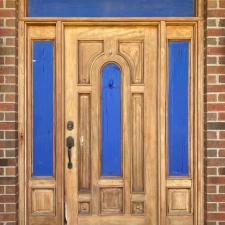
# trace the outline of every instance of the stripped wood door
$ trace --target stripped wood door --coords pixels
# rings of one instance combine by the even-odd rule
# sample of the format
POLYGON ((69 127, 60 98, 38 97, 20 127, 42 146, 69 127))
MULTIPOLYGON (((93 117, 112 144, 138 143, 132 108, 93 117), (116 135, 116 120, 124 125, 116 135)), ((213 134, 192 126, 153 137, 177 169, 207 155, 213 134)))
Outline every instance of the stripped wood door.
POLYGON ((97 225, 126 225, 130 224, 141 225, 158 225, 158 201, 157 138, 157 97, 158 35, 157 26, 114 26, 79 27, 66 26, 64 32, 64 42, 65 50, 64 54, 65 76, 65 123, 71 120, 74 124, 74 129, 65 129, 66 139, 70 136, 74 138, 75 144, 71 151, 71 158, 72 168, 68 168, 68 151, 65 151, 65 215, 68 225, 82 224, 97 225))

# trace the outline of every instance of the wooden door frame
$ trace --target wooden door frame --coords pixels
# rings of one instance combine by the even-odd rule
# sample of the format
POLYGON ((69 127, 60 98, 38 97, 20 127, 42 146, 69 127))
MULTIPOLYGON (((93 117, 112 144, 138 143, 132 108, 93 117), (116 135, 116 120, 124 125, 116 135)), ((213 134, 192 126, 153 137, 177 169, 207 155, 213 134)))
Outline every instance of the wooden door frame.
MULTIPOLYGON (((170 25, 174 26, 187 25, 194 26, 196 42, 195 51, 197 62, 196 76, 194 87, 197 91, 195 98, 195 120, 194 125, 195 137, 194 141, 196 153, 195 159, 198 164, 197 174, 195 174, 196 184, 194 192, 198 197, 194 203, 195 210, 194 225, 204 225, 204 101, 203 97, 204 93, 204 10, 204 0, 196 0, 196 17, 157 17, 135 18, 71 18, 57 17, 53 18, 31 17, 26 17, 26 0, 19 0, 19 8, 18 15, 19 19, 18 30, 18 112, 19 127, 18 129, 19 145, 18 165, 19 171, 19 225, 27 225, 27 214, 26 180, 26 174, 27 130, 26 114, 27 112, 27 65, 27 49, 26 45, 27 39, 27 28, 31 25, 52 25, 56 27, 56 44, 58 47, 58 55, 62 54, 62 37, 63 27, 69 25, 115 25, 119 26, 124 25, 157 25, 160 29, 159 37, 160 36, 159 71, 161 77, 158 81, 158 93, 159 98, 158 113, 159 128, 158 135, 158 149, 160 153, 158 158, 161 181, 158 186, 165 186, 166 181, 164 173, 165 167, 165 151, 166 147, 164 130, 165 132, 165 102, 166 92, 164 84, 166 81, 167 70, 165 66, 166 62, 166 47, 165 43, 166 33, 166 27, 170 25)), ((63 58, 58 56, 56 64, 59 75, 63 73, 63 58)), ((166 211, 162 210, 159 203, 159 225, 166 225, 164 219, 166 211)), ((165 190, 159 193, 159 198, 165 200, 165 190)), ((61 90, 64 94, 64 88, 62 84, 61 90)), ((64 128, 62 123, 62 138, 64 128)), ((63 105, 63 95, 61 104, 63 105)), ((64 147, 62 142, 62 148, 64 147)), ((62 191, 63 194, 63 186, 62 191)))

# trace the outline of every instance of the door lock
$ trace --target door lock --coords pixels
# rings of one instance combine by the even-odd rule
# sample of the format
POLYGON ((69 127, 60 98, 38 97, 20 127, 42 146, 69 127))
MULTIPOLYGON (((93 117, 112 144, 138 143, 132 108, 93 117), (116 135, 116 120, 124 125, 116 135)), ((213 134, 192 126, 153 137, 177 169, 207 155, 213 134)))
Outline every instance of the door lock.
POLYGON ((74 125, 73 121, 68 121, 67 124, 67 129, 69 130, 73 130, 74 126, 74 125))
POLYGON ((69 136, 68 138, 67 136, 66 143, 68 150, 68 161, 69 159, 68 164, 68 168, 71 169, 72 167, 72 163, 71 159, 72 153, 72 147, 74 147, 74 138, 71 136, 69 136))

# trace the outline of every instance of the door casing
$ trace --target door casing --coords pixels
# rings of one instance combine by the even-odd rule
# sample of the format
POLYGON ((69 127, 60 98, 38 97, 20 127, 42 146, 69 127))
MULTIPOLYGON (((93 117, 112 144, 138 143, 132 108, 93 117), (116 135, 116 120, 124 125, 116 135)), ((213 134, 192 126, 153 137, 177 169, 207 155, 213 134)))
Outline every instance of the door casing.
MULTIPOLYGON (((157 116, 159 124, 158 131, 158 149, 159 153, 158 160, 159 169, 161 178, 159 182, 160 191, 158 196, 160 200, 159 207, 158 224, 163 225, 167 224, 166 219, 167 209, 160 206, 166 205, 166 184, 173 182, 166 179, 165 170, 166 172, 166 157, 165 152, 166 148, 165 119, 166 104, 165 106, 166 91, 165 87, 167 72, 166 63, 167 65, 167 48, 166 44, 167 34, 167 28, 177 26, 192 26, 194 31, 195 45, 193 50, 195 53, 197 62, 194 69, 196 77, 194 79, 194 88, 196 91, 194 97, 195 101, 194 105, 195 111, 194 115, 195 119, 193 123, 195 134, 193 142, 195 146, 194 164, 196 168, 194 171, 195 184, 193 190, 194 199, 193 204, 195 217, 193 223, 196 225, 204 225, 204 177, 203 168, 204 164, 203 160, 204 154, 203 128, 204 128, 203 114, 204 110, 203 103, 203 79, 204 75, 203 71, 204 65, 203 42, 204 38, 203 25, 203 0, 199 1, 197 9, 198 16, 194 18, 92 18, 26 18, 26 2, 21 0, 19 6, 19 39, 18 43, 19 47, 19 64, 18 69, 19 77, 18 86, 19 97, 18 101, 19 107, 19 154, 18 158, 19 166, 19 225, 28 225, 28 214, 27 203, 28 199, 27 192, 27 155, 28 147, 27 116, 29 105, 27 101, 28 91, 28 87, 27 80, 29 72, 29 68, 27 64, 29 56, 27 44, 28 36, 28 31, 32 26, 43 28, 47 25, 55 28, 55 37, 57 49, 56 66, 56 76, 58 81, 57 92, 58 98, 57 103, 61 106, 56 116, 59 121, 57 129, 59 133, 58 145, 65 150, 64 139, 64 112, 63 108, 64 100, 64 81, 63 76, 64 72, 63 67, 64 67, 63 44, 63 34, 65 26, 83 26, 87 25, 96 26, 102 25, 111 26, 119 26, 123 25, 134 26, 140 25, 147 26, 156 25, 159 29, 159 65, 158 70, 161 76, 158 80, 158 111, 157 116)), ((63 169, 62 167, 57 180, 59 187, 57 194, 63 200, 64 188, 62 184, 63 179, 63 169)), ((63 219, 64 209, 59 203, 59 213, 60 225, 63 224, 63 219)), ((173 185, 177 186, 176 181, 173 185)), ((56 202, 60 202, 59 198, 56 202)))

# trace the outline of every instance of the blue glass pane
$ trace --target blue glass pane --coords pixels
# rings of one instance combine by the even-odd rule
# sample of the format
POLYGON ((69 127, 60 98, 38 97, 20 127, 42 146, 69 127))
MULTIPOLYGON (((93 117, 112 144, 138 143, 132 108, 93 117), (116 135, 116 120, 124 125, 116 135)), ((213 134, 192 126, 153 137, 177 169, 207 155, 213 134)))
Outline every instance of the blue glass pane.
POLYGON ((189 172, 188 165, 188 86, 189 80, 188 76, 189 52, 189 41, 169 41, 169 85, 168 114, 168 137, 169 159, 169 176, 188 176, 189 172))
POLYGON ((54 45, 54 41, 34 41, 33 44, 33 176, 53 176, 53 83, 53 79, 54 45))
POLYGON ((140 17, 179 16, 194 16, 194 0, 130 0, 29 0, 28 12, 28 16, 55 17, 59 16, 62 17, 140 17))
POLYGON ((121 157, 121 72, 119 67, 115 64, 107 64, 102 71, 102 97, 101 101, 102 115, 102 149, 101 172, 101 176, 121 176, 121 164, 122 166, 121 157))

